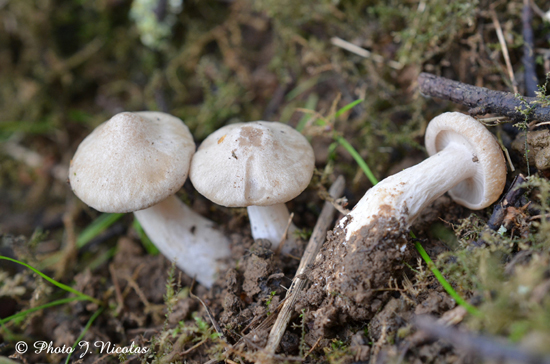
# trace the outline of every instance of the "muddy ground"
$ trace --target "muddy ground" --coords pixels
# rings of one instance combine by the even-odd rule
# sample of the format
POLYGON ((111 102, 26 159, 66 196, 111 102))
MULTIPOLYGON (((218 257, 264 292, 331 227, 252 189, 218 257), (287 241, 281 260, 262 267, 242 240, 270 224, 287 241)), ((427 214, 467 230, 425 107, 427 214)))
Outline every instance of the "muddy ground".
MULTIPOLYGON (((265 353, 264 346, 323 206, 326 191, 339 175, 346 177, 344 208, 352 208, 372 184, 339 137, 350 143, 379 180, 426 159, 423 137, 428 120, 445 111, 469 112, 465 106, 423 97, 418 91, 417 76, 424 71, 479 87, 537 97, 537 105, 550 106, 546 88, 550 62, 550 22, 547 5, 539 1, 332 1, 175 1, 109 0, 86 2, 0 0, 0 255, 22 262, 56 280, 50 283, 28 267, 3 259, 0 263, 0 363, 113 363, 117 362, 194 363, 304 362, 309 363, 413 363, 550 362, 550 254, 549 126, 526 115, 520 122, 478 114, 509 154, 506 194, 511 186, 523 189, 512 199, 476 212, 457 205, 447 194, 438 198, 409 228, 389 218, 377 234, 367 235, 369 250, 351 258, 340 243, 342 229, 331 230, 318 258, 301 278, 309 282, 299 295, 288 327, 275 354, 265 353), (245 209, 219 207, 198 194, 188 180, 177 194, 189 207, 219 224, 231 241, 231 261, 210 290, 194 282, 151 247, 129 213, 97 229, 95 225, 104 216, 76 199, 67 182, 68 165, 80 141, 98 125, 120 111, 160 110, 183 118, 199 144, 210 133, 228 123, 257 120, 278 120, 301 130, 314 147, 316 171, 308 189, 287 204, 299 229, 300 244, 287 254, 273 253, 268 242, 252 240, 245 209), (337 287, 338 294, 326 295, 313 284, 344 265, 354 272, 357 284, 337 287), (502 218, 490 229, 494 206, 502 204, 502 218), (428 263, 416 249, 420 243, 435 264, 428 263), (449 295, 449 286, 466 302, 462 305, 449 295), (349 110, 337 112, 355 100, 363 100, 349 110), (512 183, 520 172, 526 179, 521 185, 512 183), (74 346, 77 350, 68 358, 67 351, 74 346)), ((343 216, 336 213, 330 228, 343 216)))

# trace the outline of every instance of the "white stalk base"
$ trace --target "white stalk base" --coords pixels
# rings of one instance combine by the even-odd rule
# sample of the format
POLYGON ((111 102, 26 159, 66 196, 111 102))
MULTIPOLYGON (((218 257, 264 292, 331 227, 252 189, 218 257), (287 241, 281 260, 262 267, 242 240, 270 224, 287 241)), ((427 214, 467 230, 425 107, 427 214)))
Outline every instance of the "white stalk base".
POLYGON ((176 197, 173 195, 148 209, 133 212, 148 236, 166 258, 175 262, 178 267, 191 277, 195 277, 198 282, 207 287, 211 287, 216 277, 217 272, 225 267, 218 260, 230 257, 229 240, 219 231, 214 228, 214 223, 193 211, 176 197))
MULTIPOLYGON (((290 216, 287 206, 283 203, 269 206, 248 206, 247 209, 252 231, 252 235, 254 239, 266 239, 271 241, 273 251, 277 248, 281 242, 284 233, 287 227, 290 216)), ((287 237, 282 250, 283 254, 291 251, 296 244, 296 240, 294 233, 297 229, 295 225, 291 222, 287 233, 287 237)))

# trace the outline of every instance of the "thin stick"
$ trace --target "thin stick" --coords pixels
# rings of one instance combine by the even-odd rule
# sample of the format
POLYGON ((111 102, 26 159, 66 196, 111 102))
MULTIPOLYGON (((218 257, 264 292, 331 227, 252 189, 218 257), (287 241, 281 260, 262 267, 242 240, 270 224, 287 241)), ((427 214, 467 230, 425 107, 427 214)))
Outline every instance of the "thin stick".
POLYGON ((402 69, 404 67, 401 63, 391 60, 385 60, 381 55, 375 54, 363 48, 351 43, 344 40, 338 37, 331 37, 331 43, 336 46, 346 50, 360 56, 364 58, 369 58, 373 60, 378 63, 387 63, 391 67, 398 70, 402 69))
MULTIPOLYGON (((308 268, 313 262, 325 240, 326 232, 333 220, 335 209, 329 202, 325 202, 323 208, 307 246, 295 276, 286 296, 284 304, 269 335, 267 344, 264 351, 273 355, 280 342, 290 320, 291 314, 299 292, 303 289, 307 280, 303 276, 308 268)), ((343 176, 339 176, 330 188, 329 193, 333 198, 337 198, 341 196, 343 192, 345 183, 343 176)))
POLYGON ((498 116, 496 117, 478 118, 478 122, 479 121, 484 124, 490 124, 494 122, 494 124, 492 125, 497 125, 503 122, 505 122, 505 120, 503 120, 503 117, 498 116))
POLYGON ((509 153, 508 149, 505 147, 504 146, 503 150, 510 167, 511 171, 511 172, 515 172, 515 168, 513 164, 510 156, 509 153))
POLYGON ((497 140, 499 144, 505 155, 506 159, 509 164, 511 171, 511 172, 515 172, 515 168, 510 157, 508 150, 504 144, 501 137, 500 131, 498 132, 497 133, 497 140))
POLYGON ((279 245, 276 249, 274 253, 276 254, 274 255, 279 255, 287 239, 288 231, 292 223, 293 218, 294 216, 294 212, 292 212, 289 217, 287 224, 287 225, 279 243, 279 245))
POLYGON ((517 84, 515 78, 508 51, 506 41, 503 34, 501 26, 495 11, 492 8, 490 12, 492 19, 493 23, 496 29, 497 36, 502 49, 503 56, 506 64, 507 69, 512 85, 514 93, 518 94, 517 84))
POLYGON ((120 313, 124 307, 124 301, 121 290, 119 284, 116 272, 113 263, 109 264, 109 270, 111 275, 115 290, 116 301, 117 301, 116 315, 120 314, 120 313))
POLYGON ((492 214, 487 223, 487 225, 491 230, 497 231, 500 227, 503 221, 506 214, 506 209, 511 206, 518 207, 522 197, 525 192, 525 188, 520 188, 520 186, 527 180, 522 174, 518 174, 514 179, 512 183, 507 192, 495 207, 492 214))
POLYGON ((134 289, 134 290, 138 296, 145 307, 145 311, 146 313, 151 312, 153 311, 151 303, 148 300, 146 296, 137 283, 132 277, 127 276, 125 278, 129 286, 134 289))
POLYGON ((63 254, 60 261, 55 267, 55 278, 59 279, 64 276, 67 271, 73 266, 77 256, 78 250, 76 244, 77 237, 75 233, 75 229, 74 224, 75 216, 79 211, 75 203, 74 199, 70 199, 68 204, 69 206, 67 210, 63 215, 62 219, 65 229, 66 235, 66 244, 63 250, 63 254))
POLYGON ((189 293, 191 298, 197 299, 202 305, 204 308, 215 330, 223 341, 227 343, 228 342, 226 337, 220 327, 217 321, 215 320, 208 307, 204 302, 204 301, 190 291, 189 293))
POLYGON ((540 215, 536 215, 529 218, 530 222, 531 221, 545 217, 550 217, 550 214, 544 214, 540 215))
POLYGON ((315 343, 311 348, 306 354, 304 357, 305 360, 312 352, 313 352, 320 342, 323 337, 321 337, 323 336, 319 337, 315 343))
POLYGON ((184 351, 179 354, 181 357, 188 354, 205 343, 208 339, 208 338, 199 342, 190 348, 184 351))
POLYGON ((542 19, 547 21, 550 20, 548 15, 539 7, 536 4, 534 0, 530 0, 530 3, 533 10, 536 14, 542 18, 542 19))

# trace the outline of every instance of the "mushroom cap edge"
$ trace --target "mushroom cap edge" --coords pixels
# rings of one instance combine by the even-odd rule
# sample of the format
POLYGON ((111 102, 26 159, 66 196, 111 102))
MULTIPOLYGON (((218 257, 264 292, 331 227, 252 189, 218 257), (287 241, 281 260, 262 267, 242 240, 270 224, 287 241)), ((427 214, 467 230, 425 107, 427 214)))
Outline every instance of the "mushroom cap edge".
POLYGON ((458 203, 468 208, 475 210, 486 208, 496 201, 504 190, 506 179, 506 163, 501 149, 494 135, 483 125, 471 116, 456 112, 448 112, 440 115, 431 120, 426 131, 425 140, 425 146, 430 156, 441 150, 454 140, 466 141, 478 166, 476 175, 461 182, 449 191, 450 196, 458 203), (473 196, 466 193, 472 189, 481 191, 481 196, 473 196))

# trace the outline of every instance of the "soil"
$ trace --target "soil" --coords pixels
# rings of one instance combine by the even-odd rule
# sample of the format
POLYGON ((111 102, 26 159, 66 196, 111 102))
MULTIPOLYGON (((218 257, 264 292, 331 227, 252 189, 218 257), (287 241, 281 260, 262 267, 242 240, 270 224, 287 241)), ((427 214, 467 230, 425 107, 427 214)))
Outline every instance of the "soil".
POLYGON ((383 288, 394 284, 400 287, 406 263, 411 260, 411 247, 408 243, 406 235, 407 232, 402 223, 394 218, 380 215, 374 222, 362 228, 347 241, 345 228, 349 222, 348 220, 343 227, 339 225, 327 235, 328 240, 321 250, 308 277, 311 281, 311 286, 302 297, 296 309, 301 310, 313 306, 316 310, 310 309, 308 317, 313 324, 314 329, 313 336, 330 337, 330 327, 341 327, 351 320, 360 321, 370 320, 382 308, 384 303, 391 297, 391 290, 383 288))
MULTIPOLYGON (((309 280, 294 308, 290 322, 275 353, 263 351, 323 205, 327 189, 340 174, 346 177, 345 199, 337 201, 341 210, 352 207, 373 184, 357 160, 363 160, 380 180, 426 158, 422 139, 428 120, 447 110, 469 111, 446 101, 424 99, 417 91, 417 76, 425 71, 468 84, 527 95, 522 42, 524 2, 430 1, 426 2, 252 1, 185 1, 183 8, 174 8, 175 1, 152 1, 157 7, 138 16, 133 6, 142 0, 107 0, 94 2, 28 1, 0 1, 0 202, 0 256, 19 260, 57 281, 49 281, 22 264, 0 258, 0 321, 0 364, 65 363, 70 347, 81 342, 68 362, 73 363, 368 363, 464 363, 503 362, 527 351, 546 364, 550 348, 550 239, 549 126, 535 122, 501 125, 505 120, 484 119, 510 155, 508 185, 519 172, 526 176, 525 194, 503 212, 503 223, 487 227, 492 208, 474 212, 460 206, 444 194, 423 212, 409 228, 390 214, 379 217, 345 242, 343 226, 335 225, 344 215, 335 217, 322 249, 302 278, 309 280), (120 111, 157 109, 184 119, 198 144, 221 126, 253 120, 278 120, 300 130, 314 147, 316 171, 309 187, 288 204, 300 237, 290 252, 274 253, 268 240, 253 241, 245 209, 220 207, 203 198, 188 180, 176 195, 195 211, 215 222, 231 240, 231 257, 211 288, 201 286, 152 249, 127 214, 81 243, 84 234, 103 215, 77 200, 66 181, 69 163, 78 145, 95 127, 120 111), (471 339, 466 346, 451 336, 443 339, 418 328, 417 318, 428 315, 436 325, 456 330, 471 339), (466 304, 457 304, 431 270, 435 267, 466 304), (424 261, 414 247, 419 241, 434 263, 424 261), (510 56, 503 56, 498 29, 503 32, 510 56), (138 348, 137 352, 122 354, 121 348, 138 348), (43 343, 52 350, 37 350, 36 343, 43 343), (29 351, 18 353, 21 344, 29 344, 29 351), (88 299, 74 300, 78 292, 88 295, 88 299), (345 106, 361 99, 351 110, 345 106), (515 70, 515 82, 507 79, 515 70)), ((550 28, 536 2, 529 2, 535 15, 529 23, 536 34, 533 45, 541 104, 549 103, 544 77, 550 70, 548 43, 550 28)))

